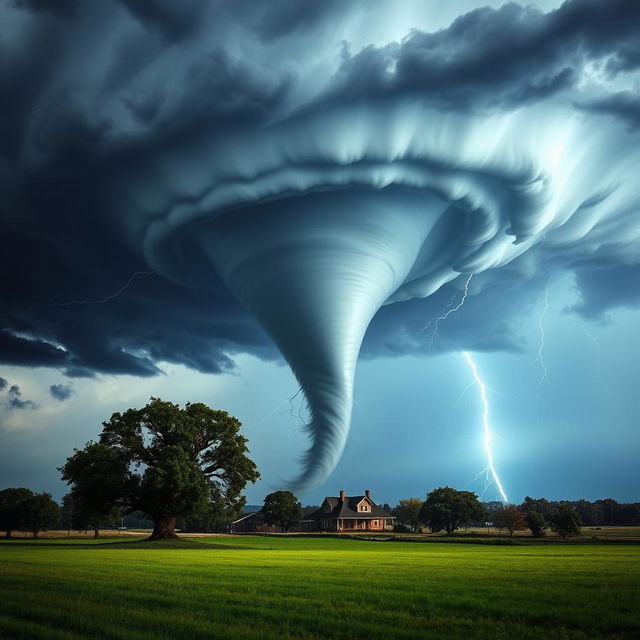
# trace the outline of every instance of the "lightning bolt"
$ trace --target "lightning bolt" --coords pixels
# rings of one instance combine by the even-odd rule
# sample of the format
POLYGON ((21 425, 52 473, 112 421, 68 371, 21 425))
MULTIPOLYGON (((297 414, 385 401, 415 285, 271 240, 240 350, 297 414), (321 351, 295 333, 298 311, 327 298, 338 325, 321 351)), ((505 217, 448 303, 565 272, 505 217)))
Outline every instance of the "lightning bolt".
POLYGON ((296 419, 296 425, 298 426, 303 425, 307 422, 302 414, 305 402, 304 392, 302 386, 300 386, 294 395, 289 398, 289 410, 288 412, 290 416, 296 419), (294 401, 300 395, 300 402, 298 408, 297 413, 294 413, 294 401))
POLYGON ((132 274, 126 283, 114 293, 109 295, 102 299, 98 300, 85 300, 61 302, 52 303, 56 306, 64 307, 76 305, 96 305, 105 303, 117 297, 127 290, 132 283, 138 276, 145 275, 155 275, 156 272, 152 271, 139 271, 132 274))
POLYGON ((489 418, 489 403, 485 385, 480 377, 475 363, 470 353, 465 351, 462 353, 472 372, 473 377, 480 390, 483 408, 482 418, 484 438, 484 447, 488 463, 488 468, 502 498, 503 503, 508 503, 508 499, 498 475, 494 464, 493 455, 491 444, 492 439, 492 435, 489 418))
POLYGON ((250 423, 247 427, 252 428, 261 425, 277 414, 281 416, 287 413, 293 417, 298 419, 303 422, 305 422, 301 415, 302 409, 302 402, 297 416, 294 412, 294 400, 302 393, 302 387, 299 387, 297 391, 290 397, 281 402, 271 411, 258 421, 250 423), (287 404, 289 405, 288 409, 285 408, 287 404))
POLYGON ((540 340, 539 344, 538 355, 535 362, 539 363, 542 370, 542 374, 538 386, 538 396, 544 383, 549 383, 548 372, 544 358, 545 336, 544 323, 545 317, 550 306, 550 283, 551 279, 550 276, 546 283, 545 288, 544 306, 541 314, 539 318, 538 326, 540 335, 540 340))
POLYGON ((593 345, 598 373, 602 383, 602 387, 607 394, 611 396, 611 388, 604 373, 601 354, 601 346, 598 340, 590 331, 584 322, 585 321, 579 321, 574 315, 569 315, 571 321, 578 325, 585 335, 593 345))
POLYGON ((434 322, 434 329, 429 342, 429 349, 431 350, 435 338, 438 331, 438 327, 440 322, 447 319, 452 314, 458 311, 464 304, 468 296, 470 282, 474 274, 470 274, 465 282, 464 291, 461 299, 457 305, 453 307, 451 307, 456 296, 454 295, 447 306, 452 308, 448 309, 435 319, 431 319, 418 333, 423 333, 429 328, 432 322, 434 322))
MULTIPOLYGON (((491 434, 489 422, 489 413, 488 400, 486 392, 486 387, 480 378, 476 367, 471 355, 467 352, 462 352, 472 370, 473 376, 476 384, 480 386, 483 405, 484 446, 488 461, 488 467, 476 475, 476 479, 481 475, 485 474, 485 484, 483 496, 490 484, 489 475, 490 474, 498 488, 504 503, 508 502, 507 497, 504 491, 496 471, 493 460, 493 455, 491 447, 491 434)), ((419 333, 426 331, 433 321, 435 323, 434 330, 431 336, 430 343, 430 350, 432 346, 438 329, 439 322, 446 319, 452 314, 458 311, 464 304, 468 296, 470 282, 474 274, 470 274, 465 282, 464 291, 461 300, 455 307, 451 307, 455 298, 455 294, 452 298, 449 304, 450 308, 445 311, 438 317, 434 320, 430 320, 424 328, 419 333)), ((474 383, 471 383, 462 393, 454 405, 454 408, 461 400, 474 383)))

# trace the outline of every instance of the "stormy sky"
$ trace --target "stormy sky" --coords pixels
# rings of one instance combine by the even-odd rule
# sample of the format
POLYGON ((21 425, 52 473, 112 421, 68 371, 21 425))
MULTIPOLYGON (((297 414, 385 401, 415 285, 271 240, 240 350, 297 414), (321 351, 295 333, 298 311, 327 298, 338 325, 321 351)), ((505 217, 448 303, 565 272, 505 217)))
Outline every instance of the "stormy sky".
POLYGON ((479 391, 460 352, 471 352, 488 389, 495 463, 509 497, 638 499, 640 260, 640 7, 634 0, 571 0, 536 4, 420 1, 224 2, 201 0, 13 0, 0 5, 0 484, 64 493, 57 469, 74 448, 95 437, 110 414, 159 396, 176 402, 201 401, 240 418, 263 479, 246 492, 251 503, 293 482, 305 502, 317 502, 323 495, 372 489, 374 499, 392 502, 446 484, 498 499, 495 485, 487 483, 479 391))

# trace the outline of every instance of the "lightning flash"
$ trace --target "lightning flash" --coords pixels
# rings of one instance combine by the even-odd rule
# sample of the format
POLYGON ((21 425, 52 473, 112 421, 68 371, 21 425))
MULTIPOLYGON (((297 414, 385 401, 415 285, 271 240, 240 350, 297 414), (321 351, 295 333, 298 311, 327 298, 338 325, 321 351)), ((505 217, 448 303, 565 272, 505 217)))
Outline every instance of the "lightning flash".
POLYGON ((156 271, 139 271, 132 274, 126 283, 115 292, 99 300, 77 300, 62 302, 57 302, 53 305, 63 307, 77 305, 97 305, 106 303, 116 298, 128 289, 135 279, 141 276, 155 275, 156 271))
POLYGON ((464 350, 463 355, 467 362, 472 372, 473 377, 480 389, 483 408, 483 412, 482 416, 484 437, 484 447, 488 462, 488 467, 501 496, 503 503, 508 503, 508 499, 494 465, 493 454, 491 445, 492 435, 489 418, 489 403, 485 385, 480 377, 475 363, 470 353, 464 350))
POLYGON ((539 396, 543 383, 549 382, 548 371, 544 358, 545 338, 545 329, 544 327, 545 317, 550 307, 550 277, 545 286, 544 306, 539 319, 538 326, 540 337, 538 353, 536 360, 540 365, 542 373, 538 386, 538 394, 539 396))
POLYGON ((448 309, 444 309, 441 315, 436 318, 429 321, 426 326, 417 333, 425 332, 433 321, 434 327, 430 340, 430 349, 431 349, 438 331, 439 323, 447 319, 448 317, 462 308, 468 296, 470 282, 474 274, 470 274, 465 282, 463 294, 458 304, 454 306, 452 306, 456 296, 452 298, 448 309))

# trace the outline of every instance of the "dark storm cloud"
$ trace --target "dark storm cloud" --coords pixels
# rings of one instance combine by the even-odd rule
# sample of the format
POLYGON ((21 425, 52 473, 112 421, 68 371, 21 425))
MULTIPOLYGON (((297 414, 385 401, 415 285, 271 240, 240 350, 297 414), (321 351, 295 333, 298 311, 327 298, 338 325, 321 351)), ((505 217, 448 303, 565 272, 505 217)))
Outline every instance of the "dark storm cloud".
MULTIPOLYGON (((0 142, 0 187, 5 195, 0 210, 3 250, 0 254, 0 269, 9 276, 0 282, 3 303, 0 312, 0 363, 61 367, 71 376, 92 375, 96 372, 146 376, 159 374, 155 360, 183 363, 203 372, 217 373, 232 368, 231 354, 249 350, 274 358, 274 352, 264 334, 234 301, 176 287, 160 279, 139 281, 115 300, 93 305, 65 303, 97 301, 119 290, 131 274, 146 267, 109 225, 111 189, 131 171, 142 170, 168 149, 197 143, 205 128, 209 133, 260 121, 276 108, 286 84, 282 79, 271 85, 240 62, 231 60, 217 45, 208 53, 181 61, 175 76, 142 94, 134 90, 121 90, 121 103, 139 125, 135 134, 112 135, 110 118, 96 117, 76 99, 77 91, 61 85, 43 99, 44 86, 56 83, 57 75, 72 72, 79 61, 68 61, 60 70, 55 63, 84 29, 100 31, 100 24, 91 24, 90 3, 85 2, 74 30, 62 33, 34 17, 24 54, 0 61, 0 129, 7 133, 0 142), (103 154, 99 147, 109 139, 109 149, 103 154)), ((194 12, 167 2, 143 3, 126 3, 137 19, 160 24, 166 33, 185 35, 186 21, 195 21, 194 12)), ((22 3, 21 8, 52 9, 47 3, 22 3)), ((129 80, 122 69, 109 82, 129 80)), ((114 27, 121 23, 122 15, 110 18, 114 27)), ((140 55, 149 55, 149 47, 140 46, 140 55)))
POLYGON ((640 129, 640 93, 629 91, 622 91, 610 95, 600 99, 585 103, 581 107, 586 111, 607 115, 611 116, 620 120, 628 125, 629 129, 634 130, 640 129))
POLYGON ((34 402, 30 400, 23 400, 21 391, 18 385, 12 385, 9 389, 8 393, 7 406, 10 409, 20 410, 31 409, 37 409, 38 405, 34 402))
POLYGON ((56 16, 68 18, 74 16, 78 6, 82 0, 14 0, 16 6, 20 8, 36 11, 48 12, 56 16))
POLYGON ((0 356, 3 364, 33 366, 63 366, 67 360, 67 352, 39 339, 29 339, 14 335, 7 331, 0 331, 0 356))
MULTIPOLYGON (((0 265, 0 364, 57 367, 73 377, 100 374, 159 375, 158 361, 178 363, 209 374, 231 370, 234 355, 247 352, 270 360, 279 356, 263 329, 228 295, 184 289, 158 276, 141 276, 114 299, 98 303, 121 289, 133 273, 150 269, 130 238, 137 239, 136 208, 168 208, 161 186, 171 190, 171 172, 191 162, 189 152, 240 132, 254 131, 296 109, 292 97, 300 79, 287 68, 273 68, 262 46, 283 46, 293 34, 303 43, 281 51, 282 58, 304 59, 308 48, 324 46, 310 36, 339 24, 350 12, 371 11, 359 3, 324 2, 224 3, 123 0, 119 2, 19 0, 15 17, 6 9, 3 29, 12 30, 14 17, 21 37, 0 41, 0 265), (122 237, 121 225, 132 225, 131 238, 122 237)), ((448 28, 432 33, 414 31, 398 44, 368 47, 345 58, 327 91, 324 79, 301 102, 317 106, 417 93, 445 106, 514 105, 546 99, 576 85, 586 61, 593 60, 613 75, 639 68, 640 4, 635 2, 575 0, 548 14, 513 4, 496 9, 483 8, 464 14, 448 28)), ((510 326, 532 293, 487 277, 486 291, 493 303, 484 306, 472 295, 465 313, 442 328, 442 339, 433 343, 433 351, 461 348, 517 350, 519 335, 510 326)), ((369 355, 428 351, 415 335, 459 289, 459 281, 433 298, 386 306, 375 320, 364 348, 369 355)), ((633 96, 618 94, 583 107, 638 123, 633 96)), ((197 187, 173 195, 187 201, 198 199, 197 187)), ((192 173, 202 170, 202 162, 193 161, 192 173)), ((204 279, 216 280, 215 274, 204 272, 204 279)), ((540 280, 530 278, 534 293, 540 280)))
POLYGON ((144 23, 160 30, 164 36, 171 40, 187 37, 190 33, 194 31, 201 22, 202 12, 207 4, 206 0, 183 0, 176 2, 169 0, 120 0, 128 9, 131 13, 144 23))
POLYGON ((7 388, 8 384, 8 381, 5 379, 1 377, 0 378, 0 391, 2 391, 7 388))
MULTIPOLYGON (((65 352, 49 344, 7 334, 5 341, 0 333, 0 358, 7 364, 27 364, 33 366, 59 366, 71 377, 92 376, 94 372, 146 376, 157 375, 161 370, 153 363, 160 361, 182 364, 206 373, 219 373, 233 368, 232 354, 248 350, 264 358, 278 357, 263 332, 236 304, 211 294, 181 289, 156 277, 152 279, 138 279, 122 294, 104 303, 87 303, 87 298, 96 293, 96 285, 77 290, 79 303, 73 305, 73 298, 60 298, 65 306, 50 302, 37 308, 25 309, 22 315, 32 319, 31 332, 45 332, 50 339, 64 345, 65 352)), ((101 288, 99 295, 116 291, 116 286, 112 290, 101 288)))
POLYGON ((278 2, 277 10, 265 3, 256 3, 248 0, 241 2, 235 3, 238 14, 252 15, 251 22, 252 29, 259 34, 262 39, 268 41, 311 29, 325 23, 345 9, 344 4, 341 0, 325 0, 321 2, 300 2, 296 0, 282 0, 278 2))
POLYGON ((59 384, 55 384, 50 386, 49 390, 52 397, 62 402, 69 399, 73 393, 72 385, 59 384))
POLYGON ((640 67, 640 55, 637 42, 640 35, 640 4, 632 0, 568 0, 557 10, 546 14, 533 7, 509 3, 496 10, 488 7, 476 9, 456 19, 448 28, 432 33, 414 31, 400 43, 382 47, 370 46, 353 56, 345 49, 343 64, 326 99, 367 99, 401 95, 419 95, 435 104, 458 109, 473 109, 489 106, 515 106, 543 100, 573 86, 580 80, 586 62, 605 62, 610 74, 640 67))
POLYGON ((609 311, 622 308, 640 308, 640 265, 610 265, 598 268, 594 267, 576 272, 576 282, 580 292, 581 300, 570 310, 592 320, 604 320, 609 311))

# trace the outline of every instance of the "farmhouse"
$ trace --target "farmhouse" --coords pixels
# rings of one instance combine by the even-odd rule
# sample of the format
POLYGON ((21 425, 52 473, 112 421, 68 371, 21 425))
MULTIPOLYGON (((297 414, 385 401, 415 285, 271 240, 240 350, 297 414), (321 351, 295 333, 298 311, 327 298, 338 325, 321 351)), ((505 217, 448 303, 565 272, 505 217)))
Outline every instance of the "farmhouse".
POLYGON ((346 496, 342 489, 337 497, 327 496, 319 509, 305 517, 302 523, 302 531, 352 531, 361 530, 382 531, 393 528, 396 518, 384 510, 373 501, 369 490, 364 491, 364 495, 352 496, 346 496))
MULTIPOLYGON (((329 496, 325 497, 320 508, 306 516, 299 527, 290 529, 292 531, 315 532, 328 531, 346 532, 355 531, 381 531, 392 529, 395 523, 395 517, 384 510, 373 501, 369 490, 358 496, 346 496, 342 489, 337 497, 329 496)), ((263 512, 260 511, 244 515, 230 524, 229 533, 274 533, 279 531, 279 527, 265 523, 263 512)))

